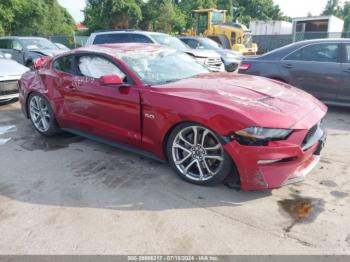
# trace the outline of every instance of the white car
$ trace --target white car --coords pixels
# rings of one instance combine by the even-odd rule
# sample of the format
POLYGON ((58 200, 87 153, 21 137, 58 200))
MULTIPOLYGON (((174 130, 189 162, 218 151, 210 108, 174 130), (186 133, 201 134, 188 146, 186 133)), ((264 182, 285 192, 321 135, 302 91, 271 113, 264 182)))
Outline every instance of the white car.
POLYGON ((98 32, 92 33, 87 41, 86 46, 102 44, 125 43, 151 43, 163 45, 173 48, 188 54, 194 58, 199 63, 203 65, 213 72, 225 71, 225 68, 220 56, 218 53, 212 50, 200 50, 192 49, 181 41, 175 37, 166 34, 155 32, 142 31, 134 30, 126 30, 124 31, 112 31, 98 32))
POLYGON ((26 67, 11 59, 11 54, 4 54, 0 52, 0 103, 6 102, 10 102, 8 101, 14 100, 19 97, 17 82, 21 77, 23 73, 24 73, 30 70, 26 67))

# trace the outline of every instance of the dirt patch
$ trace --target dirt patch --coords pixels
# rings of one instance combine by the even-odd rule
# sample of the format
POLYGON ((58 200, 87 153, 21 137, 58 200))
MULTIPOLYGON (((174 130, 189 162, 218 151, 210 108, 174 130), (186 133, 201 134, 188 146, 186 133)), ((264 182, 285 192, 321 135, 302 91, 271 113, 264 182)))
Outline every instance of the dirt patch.
POLYGON ((293 195, 293 199, 287 199, 278 201, 280 208, 281 212, 288 215, 292 219, 292 223, 284 229, 286 232, 290 232, 295 225, 299 223, 310 223, 316 220, 317 216, 324 211, 324 204, 325 206, 324 200, 320 199, 299 197, 298 195, 293 195))
POLYGON ((158 166, 158 163, 149 163, 148 160, 141 160, 136 166, 134 160, 130 159, 121 159, 114 157, 92 161, 91 160, 74 163, 68 166, 75 172, 75 176, 80 178, 85 181, 89 181, 95 184, 101 184, 109 188, 123 187, 142 186, 146 185, 159 178, 159 175, 154 174, 154 167, 158 166))
POLYGON ((332 191, 330 194, 335 197, 338 198, 345 198, 349 196, 349 193, 338 191, 332 191))
POLYGON ((70 134, 65 133, 54 137, 45 137, 38 134, 35 135, 30 137, 25 137, 18 139, 14 139, 14 141, 19 141, 22 148, 29 151, 41 150, 46 152, 50 151, 54 151, 69 147, 69 145, 83 141, 85 139, 79 136, 75 136, 70 134))
POLYGON ((321 181, 320 184, 325 186, 334 188, 338 186, 334 181, 328 180, 323 180, 325 181, 321 181))

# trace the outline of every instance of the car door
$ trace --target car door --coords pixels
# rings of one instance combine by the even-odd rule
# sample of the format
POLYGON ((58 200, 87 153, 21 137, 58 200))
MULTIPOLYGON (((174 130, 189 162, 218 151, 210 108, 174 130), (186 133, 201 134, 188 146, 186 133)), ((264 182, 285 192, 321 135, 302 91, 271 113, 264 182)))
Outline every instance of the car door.
POLYGON ((350 43, 345 43, 343 47, 343 62, 341 66, 342 68, 341 72, 342 76, 341 78, 341 82, 338 94, 337 99, 340 102, 350 103, 350 43))
POLYGON ((111 59, 105 56, 96 54, 84 54, 75 56, 74 61, 74 71, 75 75, 72 80, 72 84, 64 87, 64 110, 69 114, 72 127, 87 133, 100 136, 107 139, 134 146, 139 146, 141 142, 140 100, 139 90, 133 83, 129 76, 111 59), (103 85, 100 81, 100 77, 108 75, 116 75, 125 81, 125 84, 119 86, 107 85, 103 85))
POLYGON ((280 71, 282 78, 286 80, 291 84, 302 89, 318 98, 322 100, 335 100, 340 84, 340 70, 341 66, 340 59, 341 49, 339 43, 322 43, 320 44, 312 44, 304 47, 286 56, 280 63, 280 71))

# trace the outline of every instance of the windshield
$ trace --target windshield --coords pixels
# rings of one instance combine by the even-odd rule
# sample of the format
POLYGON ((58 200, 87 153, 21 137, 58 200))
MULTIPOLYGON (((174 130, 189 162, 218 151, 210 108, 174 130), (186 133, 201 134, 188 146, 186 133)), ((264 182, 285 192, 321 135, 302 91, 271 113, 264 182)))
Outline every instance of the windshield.
POLYGON ((174 48, 180 51, 186 51, 188 48, 182 41, 174 37, 166 35, 158 34, 151 34, 152 38, 159 44, 164 45, 169 47, 174 48))
POLYGON ((214 41, 208 38, 202 38, 201 41, 202 46, 207 49, 213 49, 215 50, 222 49, 221 45, 214 41))
POLYGON ((21 39, 22 44, 27 48, 25 49, 33 50, 37 50, 42 49, 40 50, 47 49, 45 50, 52 49, 58 49, 58 47, 48 40, 43 38, 32 38, 28 39, 21 39))
POLYGON ((251 47, 253 42, 252 35, 248 33, 245 33, 244 38, 244 43, 245 47, 251 47))
POLYGON ((181 80, 183 79, 192 77, 200 74, 209 73, 209 71, 193 59, 193 58, 186 54, 175 50, 168 50, 162 49, 156 52, 151 52, 143 51, 121 55, 121 59, 140 77, 143 82, 149 85, 160 85, 181 80))

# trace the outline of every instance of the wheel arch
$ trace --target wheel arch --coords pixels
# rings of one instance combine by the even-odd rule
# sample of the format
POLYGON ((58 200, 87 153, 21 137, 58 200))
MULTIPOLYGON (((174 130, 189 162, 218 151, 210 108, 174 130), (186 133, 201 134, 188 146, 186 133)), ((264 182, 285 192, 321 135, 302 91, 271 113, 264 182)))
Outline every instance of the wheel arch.
MULTIPOLYGON (((217 131, 210 127, 202 123, 195 121, 188 120, 184 120, 173 124, 168 130, 165 135, 163 139, 162 146, 163 154, 166 161, 168 162, 167 149, 167 144, 171 134, 177 127, 183 124, 190 124, 199 125, 209 129, 216 134, 219 139, 222 144, 223 142, 223 147, 227 154, 228 154, 224 146, 227 142, 228 141, 225 141, 224 137, 220 135, 217 131)), ((225 181, 229 186, 235 184, 240 184, 240 180, 241 180, 239 172, 236 164, 234 159, 230 156, 230 159, 234 169, 233 170, 232 174, 229 175, 225 180, 225 181)))

